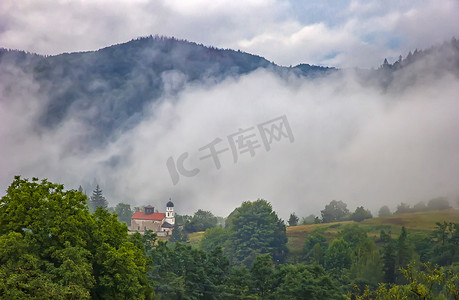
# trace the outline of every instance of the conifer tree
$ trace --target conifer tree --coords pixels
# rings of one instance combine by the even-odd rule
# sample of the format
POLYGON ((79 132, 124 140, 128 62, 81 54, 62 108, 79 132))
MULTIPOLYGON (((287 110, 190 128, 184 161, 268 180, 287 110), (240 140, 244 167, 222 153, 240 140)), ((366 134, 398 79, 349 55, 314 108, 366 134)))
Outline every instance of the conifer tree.
POLYGON ((93 194, 90 199, 90 206, 91 210, 95 211, 98 207, 102 207, 103 209, 107 209, 108 205, 108 202, 104 196, 102 195, 102 191, 99 187, 99 185, 97 185, 95 191, 94 189, 93 194))

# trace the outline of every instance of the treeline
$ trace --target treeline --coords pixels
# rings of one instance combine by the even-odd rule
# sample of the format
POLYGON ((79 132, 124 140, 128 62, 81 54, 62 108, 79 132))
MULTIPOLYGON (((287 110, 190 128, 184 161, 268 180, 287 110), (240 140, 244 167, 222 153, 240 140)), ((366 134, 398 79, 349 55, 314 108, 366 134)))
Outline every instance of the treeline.
MULTIPOLYGON (((321 212, 321 217, 316 216, 313 214, 302 218, 301 222, 299 222, 299 218, 295 213, 291 213, 287 222, 289 226, 303 225, 335 222, 344 221, 353 221, 360 222, 366 219, 374 218, 372 214, 368 209, 366 209, 362 206, 357 207, 354 212, 350 212, 347 206, 347 204, 341 201, 332 200, 321 212)), ((447 198, 443 197, 438 197, 428 201, 426 205, 423 201, 419 202, 412 207, 408 204, 403 202, 399 204, 394 212, 392 213, 387 205, 381 207, 378 212, 378 217, 385 217, 393 214, 395 215, 407 213, 441 210, 452 208, 447 198)))
MULTIPOLYGON (((224 226, 207 228, 198 247, 179 242, 158 240, 154 232, 128 234, 127 224, 119 223, 115 215, 100 207, 90 214, 85 195, 75 190, 65 191, 63 186, 34 178, 30 181, 17 176, 0 202, 0 298, 8 299, 288 299, 459 299, 459 224, 440 222, 432 233, 409 232, 404 228, 395 234, 383 227, 378 237, 371 236, 357 223, 340 226, 337 235, 332 237, 319 230, 307 236, 299 261, 291 261, 288 257, 286 226, 266 200, 245 201, 228 216, 224 226)), ((212 219, 215 226, 215 219, 204 211, 198 212, 185 223, 197 226, 207 226, 205 222, 200 223, 199 216, 212 219)), ((178 227, 174 232, 176 236, 186 229, 178 227)))

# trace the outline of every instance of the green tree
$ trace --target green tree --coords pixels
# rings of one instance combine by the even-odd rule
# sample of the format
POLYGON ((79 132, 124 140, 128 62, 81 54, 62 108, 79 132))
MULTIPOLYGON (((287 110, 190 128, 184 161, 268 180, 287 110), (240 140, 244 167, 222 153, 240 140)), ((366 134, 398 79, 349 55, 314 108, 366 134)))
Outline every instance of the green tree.
POLYGON ((301 225, 315 224, 315 219, 317 217, 313 214, 310 215, 302 218, 301 225))
POLYGON ((341 238, 337 239, 334 239, 327 250, 325 256, 325 265, 328 270, 333 269, 339 272, 345 269, 349 269, 351 265, 351 255, 352 251, 348 243, 341 238))
POLYGON ((119 223, 114 216, 100 208, 91 216, 86 205, 86 196, 74 190, 64 191, 63 185, 54 184, 42 179, 40 183, 36 177, 30 181, 17 176, 0 202, 0 295, 8 295, 7 298, 36 298, 40 299, 69 298, 110 298, 117 299, 121 298, 140 299, 152 296, 152 290, 147 281, 146 274, 146 262, 143 252, 129 239, 126 225, 119 223))
POLYGON ((174 228, 170 237, 169 236, 169 241, 172 242, 184 242, 188 241, 188 235, 182 228, 182 227, 176 224, 174 227, 174 228))
POLYGON ((303 246, 303 254, 304 260, 308 263, 314 263, 324 265, 324 260, 326 251, 328 247, 328 243, 326 239, 322 234, 318 233, 311 234, 313 235, 308 235, 303 246))
POLYGON ((432 210, 439 210, 450 209, 451 207, 449 202, 447 198, 443 197, 439 197, 429 200, 429 201, 427 205, 427 209, 432 210))
POLYGON ((103 209, 107 209, 108 205, 108 201, 105 198, 102 193, 102 191, 99 187, 99 185, 97 185, 95 190, 94 190, 92 195, 90 198, 89 207, 91 212, 94 212, 98 207, 102 207, 103 209))
POLYGON ((360 222, 364 220, 365 219, 369 219, 373 217, 370 211, 363 208, 365 207, 361 206, 359 207, 357 207, 355 211, 351 216, 351 220, 358 222, 360 222))
POLYGON ((131 218, 134 213, 131 209, 130 205, 128 204, 122 203, 118 203, 115 208, 115 212, 117 215, 117 216, 119 222, 123 222, 129 226, 131 225, 131 218))
POLYGON ((291 213, 288 221, 289 226, 297 226, 298 224, 299 219, 296 215, 295 213, 291 213))
POLYGON ((410 244, 409 243, 408 238, 408 234, 404 226, 403 225, 399 236, 397 242, 397 261, 398 267, 403 267, 405 266, 411 261, 413 253, 412 245, 410 244))
POLYGON ((230 267, 228 259, 223 254, 222 249, 218 247, 207 253, 205 251, 180 243, 174 243, 170 248, 166 242, 158 241, 154 247, 148 252, 151 258, 151 268, 148 274, 149 278, 153 281, 155 289, 162 298, 169 299, 215 299, 224 294, 225 290, 225 283, 230 273, 230 267))
POLYGON ((339 231, 338 236, 339 238, 343 238, 349 245, 352 249, 356 248, 358 244, 364 242, 367 238, 367 234, 363 227, 358 225, 358 224, 353 223, 355 224, 348 224, 344 226, 343 226, 342 230, 339 231))
POLYGON ((349 211, 347 208, 347 204, 341 201, 332 200, 329 204, 325 206, 324 210, 321 211, 322 219, 324 223, 334 222, 343 220, 343 219, 349 215, 349 211))
POLYGON ((185 231, 189 233, 201 231, 205 231, 206 229, 216 227, 218 222, 217 217, 214 216, 210 211, 206 211, 199 209, 194 215, 190 221, 185 224, 184 229, 185 231))
POLYGON ((210 228, 205 231, 201 240, 200 244, 200 248, 205 251, 210 251, 214 249, 218 246, 225 247, 224 245, 227 240, 229 236, 229 230, 225 228, 221 227, 213 227, 215 228, 210 228))
POLYGON ((386 206, 382 206, 378 212, 378 216, 381 217, 390 216, 391 214, 391 212, 388 206, 384 205, 386 206))
POLYGON ((397 206, 397 210, 393 213, 396 214, 400 214, 411 213, 412 211, 412 209, 409 204, 404 203, 402 202, 401 204, 397 206))
POLYGON ((362 287, 366 285, 376 288, 379 282, 381 282, 383 278, 383 266, 381 258, 378 250, 373 240, 369 239, 365 239, 364 241, 359 243, 355 248, 352 265, 350 269, 350 275, 352 279, 362 287))
POLYGON ((274 273, 274 280, 275 290, 273 294, 273 299, 310 299, 314 300, 331 299, 342 299, 341 291, 339 286, 324 270, 321 266, 315 265, 306 265, 298 264, 296 265, 280 265, 274 273))
POLYGON ((287 251, 286 243, 287 243, 286 229, 283 222, 272 209, 272 206, 265 200, 260 199, 253 202, 248 201, 243 203, 241 207, 237 208, 230 220, 230 235, 226 249, 231 260, 236 264, 244 264, 249 267, 257 255, 270 253, 275 263, 282 263, 285 259, 287 251))
POLYGON ((383 279, 384 277, 384 282, 389 283, 395 283, 395 277, 397 254, 397 250, 395 241, 391 238, 391 232, 387 233, 383 230, 382 230, 380 235, 380 239, 383 243, 382 252, 383 270, 384 274, 383 279))
POLYGON ((265 254, 256 257, 252 265, 250 270, 252 285, 256 294, 262 298, 266 298, 267 295, 271 293, 274 268, 272 261, 271 254, 265 254))

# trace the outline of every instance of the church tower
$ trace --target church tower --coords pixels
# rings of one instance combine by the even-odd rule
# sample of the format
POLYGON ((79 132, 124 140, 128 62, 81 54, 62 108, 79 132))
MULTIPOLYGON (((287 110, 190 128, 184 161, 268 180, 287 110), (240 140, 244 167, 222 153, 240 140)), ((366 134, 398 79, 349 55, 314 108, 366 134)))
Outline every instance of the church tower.
POLYGON ((174 205, 171 200, 170 198, 169 201, 166 206, 166 216, 165 221, 172 225, 176 224, 175 223, 175 220, 174 205))

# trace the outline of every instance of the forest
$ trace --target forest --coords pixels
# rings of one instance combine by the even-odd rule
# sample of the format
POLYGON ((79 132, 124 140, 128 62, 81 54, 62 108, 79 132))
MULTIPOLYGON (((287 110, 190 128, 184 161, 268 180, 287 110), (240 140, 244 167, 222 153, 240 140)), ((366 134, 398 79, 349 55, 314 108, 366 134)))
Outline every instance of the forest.
POLYGON ((177 224, 170 238, 159 238, 154 232, 129 233, 126 216, 131 212, 129 204, 119 204, 114 208, 108 208, 99 186, 90 198, 77 190, 65 190, 63 185, 36 178, 24 179, 17 175, 0 202, 0 298, 5 299, 288 299, 459 299, 459 235, 458 212, 449 206, 448 200, 440 197, 423 204, 410 205, 401 203, 393 215, 386 205, 379 210, 379 218, 375 218, 362 206, 351 213, 343 201, 331 201, 321 212, 321 217, 311 215, 300 220, 294 212, 287 222, 282 221, 267 200, 245 201, 225 219, 216 217, 210 212, 199 210, 192 216, 177 216, 177 224), (392 221, 427 216, 443 219, 418 229, 412 226, 399 226, 392 221))

